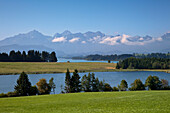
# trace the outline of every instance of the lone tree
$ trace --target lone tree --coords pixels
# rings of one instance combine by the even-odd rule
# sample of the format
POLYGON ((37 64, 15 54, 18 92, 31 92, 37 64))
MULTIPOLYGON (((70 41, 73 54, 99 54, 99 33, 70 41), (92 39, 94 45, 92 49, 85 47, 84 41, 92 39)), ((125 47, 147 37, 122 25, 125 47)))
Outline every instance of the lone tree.
POLYGON ((161 82, 157 76, 151 76, 151 75, 146 79, 145 84, 145 86, 149 88, 151 90, 156 90, 161 88, 161 82))
POLYGON ((120 85, 119 88, 120 91, 126 91, 126 90, 128 87, 128 85, 126 81, 124 80, 122 80, 120 85))
POLYGON ((55 90, 56 86, 53 80, 54 80, 53 76, 49 81, 49 89, 51 93, 51 89, 55 95, 55 90))
POLYGON ((128 89, 132 90, 145 90, 145 86, 144 85, 140 79, 137 79, 131 84, 131 88, 128 89))
POLYGON ((49 84, 45 81, 47 80, 43 78, 39 80, 40 81, 35 84, 39 87, 38 88, 39 94, 49 94, 51 89, 50 90, 49 84))
POLYGON ((30 95, 31 83, 29 82, 28 75, 24 72, 23 71, 20 75, 18 81, 17 79, 17 84, 14 89, 15 89, 16 93, 21 96, 25 96, 30 95))

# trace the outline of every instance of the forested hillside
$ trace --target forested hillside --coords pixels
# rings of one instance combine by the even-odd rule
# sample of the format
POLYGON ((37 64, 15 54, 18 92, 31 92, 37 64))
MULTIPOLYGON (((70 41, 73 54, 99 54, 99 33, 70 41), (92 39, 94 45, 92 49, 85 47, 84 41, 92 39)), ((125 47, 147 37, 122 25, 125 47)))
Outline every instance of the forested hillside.
POLYGON ((122 68, 123 69, 170 69, 170 59, 162 58, 129 58, 122 61, 119 61, 119 64, 118 62, 116 68, 118 69, 122 68))
POLYGON ((138 58, 170 58, 170 53, 152 53, 150 54, 126 54, 116 55, 118 54, 110 55, 101 55, 97 54, 93 55, 89 55, 84 57, 73 57, 73 59, 78 59, 93 60, 112 60, 117 61, 126 59, 131 57, 138 58))

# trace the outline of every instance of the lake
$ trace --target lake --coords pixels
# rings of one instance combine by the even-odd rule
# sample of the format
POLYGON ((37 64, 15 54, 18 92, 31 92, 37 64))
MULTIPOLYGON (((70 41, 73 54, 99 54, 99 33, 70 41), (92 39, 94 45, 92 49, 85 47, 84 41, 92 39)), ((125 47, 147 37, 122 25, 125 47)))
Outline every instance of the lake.
MULTIPOLYGON (((58 58, 58 62, 68 62, 66 61, 74 62, 101 62, 108 63, 108 61, 99 61, 89 60, 75 59, 68 59, 62 58, 58 58)), ((118 61, 111 61, 111 63, 118 63, 118 61)))
MULTIPOLYGON (((153 75, 157 76, 161 79, 165 79, 169 81, 170 84, 170 73, 161 72, 143 71, 138 71, 136 72, 94 72, 95 76, 99 78, 99 80, 105 80, 105 82, 109 83, 112 87, 115 86, 117 87, 118 83, 119 85, 122 79, 126 80, 129 86, 135 79, 141 79, 144 84, 145 81, 149 75, 153 75)), ((57 74, 28 74, 29 79, 32 84, 32 85, 36 85, 36 83, 40 80, 38 79, 45 78, 48 82, 52 76, 56 85, 56 93, 60 93, 61 91, 61 90, 60 86, 63 85, 64 87, 65 73, 59 73, 57 74)), ((0 93, 6 93, 10 91, 14 91, 14 87, 16 84, 16 82, 19 77, 19 75, 0 75, 0 93)), ((89 74, 87 73, 80 73, 78 74, 82 77, 85 74, 89 74)), ((72 73, 71 74, 72 76, 72 73)))

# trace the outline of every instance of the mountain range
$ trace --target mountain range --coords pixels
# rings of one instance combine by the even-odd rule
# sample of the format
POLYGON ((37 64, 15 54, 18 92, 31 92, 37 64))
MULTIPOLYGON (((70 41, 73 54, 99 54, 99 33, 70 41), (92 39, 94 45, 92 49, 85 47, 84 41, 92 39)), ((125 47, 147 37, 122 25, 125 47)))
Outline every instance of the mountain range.
POLYGON ((170 33, 166 33, 164 34, 160 37, 154 37, 146 35, 147 36, 132 36, 124 34, 118 35, 112 36, 114 35, 107 35, 99 31, 95 32, 87 31, 89 32, 81 33, 71 33, 71 32, 67 30, 62 33, 57 33, 53 36, 48 36, 44 35, 38 31, 34 30, 24 34, 19 34, 12 37, 9 37, 5 39, 0 41, 0 52, 8 52, 12 50, 18 50, 22 51, 24 50, 26 51, 32 49, 36 50, 43 51, 43 50, 51 52, 52 51, 56 51, 57 55, 61 57, 89 55, 90 54, 104 54, 102 55, 110 54, 114 54, 135 53, 142 53, 161 52, 169 52, 170 50, 170 33))

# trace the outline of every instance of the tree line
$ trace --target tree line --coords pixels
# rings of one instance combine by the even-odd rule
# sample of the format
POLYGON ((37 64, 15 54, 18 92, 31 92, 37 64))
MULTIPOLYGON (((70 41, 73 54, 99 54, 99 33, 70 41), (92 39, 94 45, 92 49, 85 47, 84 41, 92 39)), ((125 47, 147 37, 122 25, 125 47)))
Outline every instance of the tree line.
POLYGON ((170 69, 170 59, 160 58, 141 58, 143 59, 139 58, 128 58, 124 60, 118 62, 116 68, 119 69, 170 69))
POLYGON ((69 93, 82 92, 82 91, 87 92, 92 92, 115 91, 122 91, 131 90, 129 91, 144 90, 148 89, 151 90, 170 90, 170 88, 169 84, 167 80, 163 79, 160 80, 157 76, 151 76, 150 74, 146 80, 144 85, 140 79, 136 79, 130 86, 132 87, 128 88, 128 82, 127 84, 126 80, 122 80, 120 84, 116 87, 110 87, 112 86, 108 83, 105 83, 105 81, 99 81, 99 80, 95 75, 94 73, 89 73, 87 76, 86 74, 81 78, 78 73, 78 70, 75 70, 73 73, 73 75, 70 75, 70 73, 68 69, 67 70, 65 80, 65 87, 64 91, 61 92, 65 93, 69 93))
POLYGON ((103 60, 118 61, 123 60, 131 57, 138 58, 163 58, 170 59, 170 53, 157 53, 145 54, 141 54, 135 53, 133 54, 124 54, 118 55, 116 54, 112 55, 114 54, 110 55, 101 55, 97 54, 93 55, 89 55, 84 57, 73 57, 73 59, 78 59, 93 60, 103 60))
POLYGON ((55 52, 51 52, 51 53, 44 51, 40 52, 38 51, 30 50, 26 53, 24 50, 22 53, 20 51, 16 51, 16 52, 13 50, 9 52, 9 56, 7 53, 0 53, 0 62, 57 62, 56 52, 55 54, 55 52))
MULTIPOLYGON (((89 73, 87 76, 86 74, 81 78, 78 73, 78 72, 77 68, 73 73, 73 75, 70 74, 69 70, 68 68, 66 73, 65 80, 65 86, 64 91, 61 91, 61 93, 68 93, 87 92, 95 92, 114 91, 124 91, 131 90, 129 91, 148 90, 170 90, 170 88, 169 84, 167 80, 163 79, 160 80, 159 77, 155 76, 151 76, 151 74, 145 81, 145 85, 140 79, 136 79, 130 86, 132 86, 128 88, 128 84, 126 80, 122 80, 120 84, 119 83, 117 87, 110 87, 112 86, 108 83, 104 83, 106 82, 104 80, 100 81, 99 80, 95 75, 94 73, 89 73)), ((16 90, 13 92, 9 92, 6 94, 2 93, 0 94, 0 98, 3 97, 11 97, 22 96, 39 95, 50 94, 50 92, 53 92, 55 95, 55 90, 56 86, 54 82, 54 78, 49 79, 49 83, 47 83, 46 79, 43 78, 39 80, 36 84, 37 85, 32 86, 30 80, 29 82, 28 75, 24 72, 22 72, 19 77, 17 81, 17 85, 15 85, 14 89, 16 90)))

